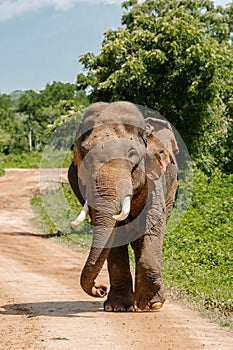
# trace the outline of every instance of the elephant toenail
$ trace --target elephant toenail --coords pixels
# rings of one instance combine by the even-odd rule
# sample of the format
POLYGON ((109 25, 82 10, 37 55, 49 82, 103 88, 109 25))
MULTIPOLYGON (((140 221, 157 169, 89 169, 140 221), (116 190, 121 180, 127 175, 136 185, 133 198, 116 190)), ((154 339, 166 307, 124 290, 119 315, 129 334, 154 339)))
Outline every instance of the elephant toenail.
POLYGON ((151 306, 151 310, 156 311, 160 309, 161 307, 162 309, 163 303, 159 302, 155 302, 157 303, 153 303, 151 306))
POLYGON ((115 312, 125 312, 126 310, 124 306, 116 306, 114 309, 115 312))
POLYGON ((136 310, 134 306, 130 306, 127 311, 130 312, 135 312, 136 310))
POLYGON ((110 306, 112 305, 105 305, 104 311, 105 310, 106 312, 110 312, 113 311, 112 307, 110 306))
POLYGON ((136 310, 139 312, 146 312, 150 311, 150 309, 149 305, 145 305, 144 307, 141 307, 136 310))

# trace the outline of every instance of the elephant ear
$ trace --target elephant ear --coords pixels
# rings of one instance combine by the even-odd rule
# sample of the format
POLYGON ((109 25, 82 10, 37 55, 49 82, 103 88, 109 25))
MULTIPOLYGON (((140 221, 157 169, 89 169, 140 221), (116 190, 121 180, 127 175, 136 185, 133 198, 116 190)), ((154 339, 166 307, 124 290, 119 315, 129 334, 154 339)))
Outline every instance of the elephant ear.
POLYGON ((68 172, 68 176, 69 182, 73 191, 78 199, 83 206, 85 202, 86 184, 86 171, 82 163, 83 156, 80 151, 81 135, 82 122, 80 122, 80 123, 77 130, 76 136, 76 140, 74 145, 73 156, 73 160, 69 168, 68 172))
POLYGON ((158 179, 166 170, 169 164, 176 164, 174 153, 179 153, 178 147, 173 131, 169 122, 162 120, 154 118, 145 118, 146 124, 146 133, 147 147, 146 168, 146 172, 148 176, 154 179, 158 179))
POLYGON ((81 148, 82 140, 82 132, 83 124, 81 121, 78 127, 76 139, 74 146, 73 162, 76 167, 78 175, 78 176, 81 180, 84 186, 86 186, 87 172, 87 171, 84 166, 83 161, 85 155, 82 151, 82 146, 81 148))
POLYGON ((83 206, 85 202, 85 198, 84 200, 83 195, 85 192, 85 187, 81 184, 83 183, 79 180, 78 173, 78 169, 76 165, 72 162, 68 170, 68 179, 72 189, 78 199, 83 206))

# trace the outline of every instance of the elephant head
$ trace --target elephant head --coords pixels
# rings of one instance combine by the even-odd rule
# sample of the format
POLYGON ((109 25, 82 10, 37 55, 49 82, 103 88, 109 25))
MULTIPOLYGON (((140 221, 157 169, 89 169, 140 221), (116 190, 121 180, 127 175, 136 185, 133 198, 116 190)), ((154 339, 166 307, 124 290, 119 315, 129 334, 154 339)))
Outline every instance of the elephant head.
POLYGON ((168 122, 152 118, 144 119, 138 108, 129 102, 116 102, 111 104, 103 103, 96 103, 87 108, 78 129, 74 150, 74 158, 69 170, 69 181, 75 193, 83 206, 83 210, 73 224, 76 225, 83 221, 85 217, 89 212, 93 226, 93 237, 92 246, 81 276, 81 286, 87 294, 97 297, 102 297, 106 295, 107 289, 104 285, 95 285, 95 280, 109 253, 114 235, 117 234, 116 228, 140 213, 145 205, 148 194, 148 181, 158 179, 166 170, 169 165, 175 163, 174 154, 178 149, 172 130, 168 122))

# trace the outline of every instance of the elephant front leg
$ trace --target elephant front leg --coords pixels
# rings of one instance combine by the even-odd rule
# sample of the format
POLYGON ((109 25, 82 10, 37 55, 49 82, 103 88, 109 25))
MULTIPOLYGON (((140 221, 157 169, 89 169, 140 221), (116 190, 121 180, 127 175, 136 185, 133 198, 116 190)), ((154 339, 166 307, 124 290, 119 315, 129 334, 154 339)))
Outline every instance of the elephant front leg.
POLYGON ((162 254, 162 243, 160 238, 157 235, 145 234, 139 241, 134 243, 133 246, 135 252, 136 260, 136 267, 135 290, 135 309, 138 311, 144 311, 157 310, 161 308, 166 299, 166 295, 162 280, 161 272, 162 254))
POLYGON ((108 257, 108 268, 110 280, 110 291, 107 299, 104 304, 105 311, 134 311, 134 297, 132 283, 132 278, 130 270, 128 251, 128 245, 123 246, 112 248, 108 257))

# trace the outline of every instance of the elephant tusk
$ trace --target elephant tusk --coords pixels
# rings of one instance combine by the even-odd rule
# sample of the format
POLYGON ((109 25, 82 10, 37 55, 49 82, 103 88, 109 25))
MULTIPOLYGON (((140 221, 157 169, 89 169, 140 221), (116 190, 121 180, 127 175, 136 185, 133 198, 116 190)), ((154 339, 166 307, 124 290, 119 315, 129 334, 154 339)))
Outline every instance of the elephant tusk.
POLYGON ((88 215, 89 214, 89 210, 88 206, 87 201, 86 201, 80 213, 75 220, 71 222, 72 227, 76 227, 80 225, 85 219, 88 215))
POLYGON ((131 206, 130 207, 131 203, 131 196, 126 196, 124 199, 122 207, 121 213, 117 215, 114 215, 112 216, 114 220, 118 221, 122 221, 126 219, 128 216, 130 212, 131 206))

